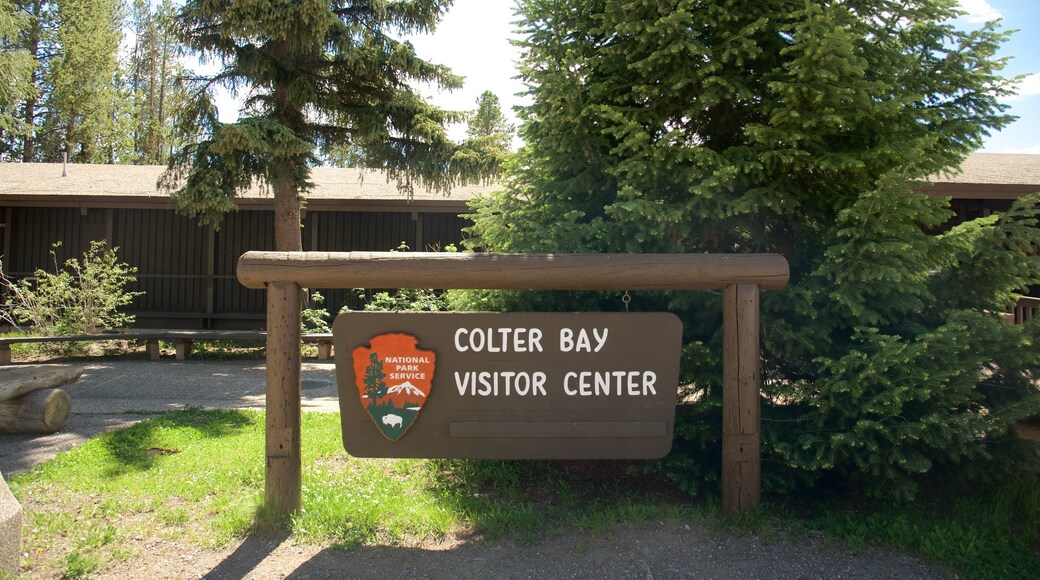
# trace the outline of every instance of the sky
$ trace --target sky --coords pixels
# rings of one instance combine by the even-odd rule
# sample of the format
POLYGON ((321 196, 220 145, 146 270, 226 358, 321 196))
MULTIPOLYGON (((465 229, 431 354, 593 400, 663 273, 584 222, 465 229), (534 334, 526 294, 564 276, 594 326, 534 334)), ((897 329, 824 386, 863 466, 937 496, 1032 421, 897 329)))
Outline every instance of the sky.
MULTIPOLYGON (((515 95, 525 87, 515 78, 519 50, 508 42, 514 34, 513 0, 456 0, 433 35, 410 37, 411 41, 422 58, 448 66, 466 79, 464 88, 449 94, 435 94, 431 89, 423 92, 436 104, 445 108, 460 110, 474 109, 478 97, 485 89, 494 92, 501 100, 504 112, 512 116, 511 108, 525 102, 515 95)), ((1019 96, 1006 100, 1010 113, 1020 117, 1016 122, 988 138, 981 151, 997 153, 1025 153, 1040 154, 1040 0, 961 0, 960 7, 969 14, 959 19, 958 25, 966 28, 977 27, 987 20, 1002 19, 1002 28, 1019 30, 1005 46, 1001 55, 1013 57, 1005 69, 1005 77, 1028 75, 1019 86, 1019 96)), ((465 127, 452 130, 452 137, 463 138, 465 127)))
POLYGON ((975 26, 984 21, 1002 18, 1002 28, 1017 31, 1004 46, 1001 55, 1012 57, 1004 71, 1005 77, 1025 76, 1018 86, 1018 95, 1005 101, 1010 107, 1008 112, 1019 117, 1017 121, 987 139, 981 151, 996 153, 1023 153, 1040 154, 1040 3, 1036 0, 961 0, 961 8, 970 13, 963 18, 966 26, 975 26))
MULTIPOLYGON (((519 50, 510 44, 509 39, 515 36, 514 0, 456 0, 433 34, 409 37, 420 57, 432 62, 446 65, 465 78, 465 87, 449 93, 439 93, 430 88, 421 90, 435 105, 454 110, 474 110, 480 93, 488 89, 499 97, 504 113, 516 124, 512 107, 524 104, 525 100, 516 95, 525 89, 515 77, 519 50)), ((1007 100, 1008 112, 1019 117, 1017 121, 986 139, 981 151, 997 153, 1025 153, 1040 154, 1040 0, 960 0, 960 6, 968 14, 958 20, 958 25, 967 28, 976 27, 989 20, 1002 19, 1002 28, 1019 30, 1004 46, 1001 55, 1012 57, 1004 72, 1007 77, 1023 76, 1018 95, 1007 100)), ((221 105, 221 120, 233 120, 234 106, 221 105)), ((465 137, 465 125, 450 129, 451 137, 461 140, 465 137)))

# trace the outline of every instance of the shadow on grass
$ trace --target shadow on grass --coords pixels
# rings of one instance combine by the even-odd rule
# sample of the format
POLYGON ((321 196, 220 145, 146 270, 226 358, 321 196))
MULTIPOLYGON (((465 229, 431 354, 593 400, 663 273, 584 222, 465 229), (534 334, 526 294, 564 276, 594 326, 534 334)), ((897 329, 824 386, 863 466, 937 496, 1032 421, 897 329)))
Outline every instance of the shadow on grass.
POLYGON ((521 544, 536 543, 570 528, 598 533, 620 523, 644 524, 652 520, 670 519, 691 511, 698 502, 661 479, 637 473, 639 461, 553 461, 433 460, 431 466, 436 472, 434 493, 440 501, 458 511, 486 538, 510 538, 521 544))
POLYGON ((255 424, 254 419, 246 412, 235 410, 206 410, 199 408, 189 407, 183 410, 167 412, 120 430, 100 436, 101 442, 119 465, 109 471, 108 476, 116 476, 132 471, 144 471, 154 466, 158 457, 168 450, 162 449, 159 434, 165 430, 179 428, 190 428, 201 438, 217 438, 235 434, 255 424))

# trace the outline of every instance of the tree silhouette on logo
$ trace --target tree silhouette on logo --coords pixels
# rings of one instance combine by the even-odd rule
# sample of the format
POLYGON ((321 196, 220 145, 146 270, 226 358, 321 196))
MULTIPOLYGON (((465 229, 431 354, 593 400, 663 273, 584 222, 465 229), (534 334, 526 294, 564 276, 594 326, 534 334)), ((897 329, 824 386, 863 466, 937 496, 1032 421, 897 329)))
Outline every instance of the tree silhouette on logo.
POLYGON ((384 397, 387 393, 387 388, 384 380, 383 363, 380 361, 377 353, 373 352, 369 356, 370 364, 367 366, 364 381, 365 389, 365 393, 370 400, 369 406, 376 405, 379 398, 384 397))

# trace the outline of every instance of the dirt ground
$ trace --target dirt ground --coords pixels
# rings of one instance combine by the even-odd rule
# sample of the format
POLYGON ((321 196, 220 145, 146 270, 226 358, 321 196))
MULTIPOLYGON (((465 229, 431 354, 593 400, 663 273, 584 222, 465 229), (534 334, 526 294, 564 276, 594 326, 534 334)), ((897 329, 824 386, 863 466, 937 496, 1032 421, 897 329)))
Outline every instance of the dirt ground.
POLYGON ((717 532, 700 526, 677 523, 658 523, 642 526, 622 525, 599 534, 577 533, 565 534, 534 545, 518 545, 509 541, 489 541, 463 536, 436 544, 407 547, 371 547, 344 549, 295 544, 286 537, 255 536, 217 553, 161 541, 142 545, 140 556, 101 574, 99 578, 210 578, 214 579, 333 578, 456 578, 460 579, 513 578, 637 578, 647 580, 678 578, 777 578, 806 579, 815 578, 914 579, 955 577, 946 571, 911 557, 873 548, 857 552, 813 537, 796 540, 717 532))

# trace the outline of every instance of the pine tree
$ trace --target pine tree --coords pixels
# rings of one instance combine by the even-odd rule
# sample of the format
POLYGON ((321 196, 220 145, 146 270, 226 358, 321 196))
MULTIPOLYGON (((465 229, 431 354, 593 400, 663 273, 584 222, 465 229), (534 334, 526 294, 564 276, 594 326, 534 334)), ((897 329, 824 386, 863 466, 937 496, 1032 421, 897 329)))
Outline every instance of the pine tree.
MULTIPOLYGON (((953 28, 954 2, 948 0, 736 3, 718 0, 523 0, 520 4, 524 56, 520 69, 533 103, 520 112, 523 141, 507 190, 476 202, 473 246, 508 252, 779 252, 790 261, 792 278, 786 290, 763 296, 763 366, 766 396, 764 447, 776 463, 811 480, 830 472, 881 494, 912 494, 915 477, 944 465, 986 458, 1012 447, 1003 438, 1011 421, 1040 410, 1040 397, 1028 378, 1040 372, 1040 324, 1008 328, 987 311, 1005 308, 1039 278, 1035 197, 1000 219, 970 224, 941 236, 926 234, 949 218, 948 202, 913 193, 911 184, 955 166, 991 132, 1010 122, 999 99, 1011 91, 995 52, 1007 35, 992 24, 970 32, 953 28)), ((676 311, 685 322, 684 377, 705 394, 696 421, 677 429, 676 477, 694 486, 689 450, 702 455, 719 435, 704 418, 717 415, 720 392, 719 298, 711 293, 637 296, 633 307, 676 311)), ((553 297, 501 293, 483 304, 511 308, 545 306, 553 297)), ((617 298, 567 296, 568 306, 617 308, 617 298)))
POLYGON ((45 82, 50 86, 43 128, 37 131, 37 140, 43 149, 39 155, 43 161, 59 161, 65 153, 74 161, 88 163, 118 162, 128 151, 122 128, 128 109, 119 71, 118 52, 121 38, 122 4, 117 0, 60 0, 57 4, 56 52, 45 82))
POLYGON ((168 160, 170 150, 178 144, 173 143, 174 113, 186 97, 183 85, 179 81, 185 71, 177 58, 177 46, 174 28, 176 9, 169 0, 164 0, 156 6, 145 0, 135 0, 132 12, 132 27, 135 39, 133 51, 127 64, 127 83, 133 105, 133 141, 134 157, 137 162, 147 164, 165 164, 168 160))
POLYGON ((309 167, 323 154, 339 146, 358 146, 367 165, 384 169, 406 192, 415 187, 447 188, 460 181, 485 177, 480 143, 460 147, 448 139, 443 125, 462 120, 461 114, 438 109, 426 103, 408 83, 429 83, 445 88, 459 87, 462 81, 446 68, 418 58, 411 44, 398 40, 400 33, 430 32, 451 2, 447 0, 416 0, 395 2, 303 1, 290 3, 261 0, 242 2, 187 0, 180 13, 180 38, 190 50, 223 66, 216 75, 199 80, 181 130, 190 144, 175 153, 163 182, 181 209, 208 222, 217 222, 224 213, 235 209, 235 194, 258 182, 270 187, 274 196, 276 249, 301 250, 300 219, 301 194, 308 188, 309 167), (236 123, 219 123, 208 89, 217 84, 249 92, 243 115, 236 123))
POLYGON ((383 363, 380 361, 377 353, 370 354, 370 363, 366 368, 365 376, 363 380, 365 387, 365 393, 368 397, 370 401, 369 406, 377 405, 380 398, 386 396, 387 392, 387 388, 384 380, 383 363))
POLYGON ((14 143, 31 131, 31 126, 24 123, 18 112, 18 106, 23 102, 33 97, 35 92, 32 80, 37 64, 32 55, 22 47, 19 38, 22 32, 29 27, 28 17, 16 10, 14 5, 7 0, 0 0, 0 78, 4 79, 0 84, 0 159, 6 157, 14 143))
POLYGON ((504 151, 509 149, 513 131, 501 109, 500 99, 492 91, 484 91, 477 99, 477 109, 469 119, 467 126, 467 135, 471 138, 489 138, 494 141, 494 145, 504 151))
POLYGON ((57 26, 57 4, 46 0, 16 0, 13 17, 22 22, 21 30, 17 37, 11 39, 5 50, 24 51, 35 64, 30 80, 33 90, 25 92, 12 107, 11 114, 16 114, 21 122, 19 131, 6 133, 2 140, 11 157, 26 162, 37 161, 36 134, 43 120, 41 108, 49 99, 50 88, 46 82, 56 51, 54 40, 57 26))

